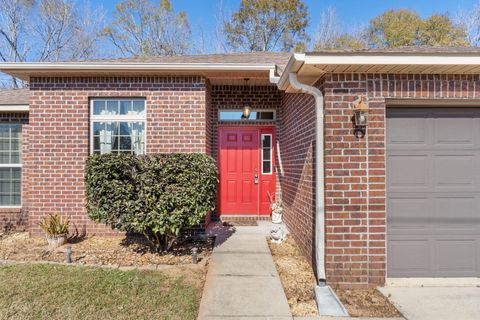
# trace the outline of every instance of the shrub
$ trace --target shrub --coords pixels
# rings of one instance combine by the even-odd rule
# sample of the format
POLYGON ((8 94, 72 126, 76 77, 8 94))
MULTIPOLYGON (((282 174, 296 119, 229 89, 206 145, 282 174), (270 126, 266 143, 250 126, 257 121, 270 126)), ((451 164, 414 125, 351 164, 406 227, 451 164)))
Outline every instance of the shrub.
POLYGON ((45 217, 40 221, 38 223, 39 227, 44 231, 46 235, 50 236, 54 236, 67 235, 70 222, 68 217, 64 218, 57 214, 50 214, 45 217))
POLYGON ((199 223, 209 211, 214 210, 218 180, 215 161, 210 157, 204 154, 162 154, 142 156, 115 154, 92 155, 87 162, 86 179, 87 210, 91 219, 109 225, 113 228, 121 231, 142 233, 153 243, 158 251, 164 251, 170 249, 182 228, 191 227, 199 223))

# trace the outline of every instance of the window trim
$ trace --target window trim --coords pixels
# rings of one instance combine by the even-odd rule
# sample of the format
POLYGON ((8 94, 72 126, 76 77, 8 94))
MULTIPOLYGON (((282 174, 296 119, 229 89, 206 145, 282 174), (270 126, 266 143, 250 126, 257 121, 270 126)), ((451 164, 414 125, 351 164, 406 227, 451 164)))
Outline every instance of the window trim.
POLYGON ((145 153, 143 154, 148 154, 147 131, 147 99, 140 97, 91 97, 89 100, 89 105, 90 125, 89 132, 90 140, 90 155, 94 155, 94 141, 93 126, 94 122, 134 122, 141 121, 144 123, 145 135, 144 147, 145 153), (144 101, 145 105, 145 112, 143 116, 135 115, 93 115, 94 108, 93 107, 94 101, 99 101, 104 101, 110 100, 125 101, 144 101))
POLYGON ((260 140, 261 150, 261 174, 264 175, 272 175, 274 171, 273 168, 273 134, 269 133, 262 133, 261 136, 260 140), (264 151, 263 144, 263 137, 265 136, 270 136, 270 149, 269 147, 270 155, 270 160, 266 160, 269 161, 270 161, 270 172, 265 173, 263 169, 264 169, 263 166, 264 159, 263 158, 263 149, 264 151))
POLYGON ((2 164, 0 164, 0 168, 21 168, 20 172, 21 176, 20 179, 20 204, 16 205, 1 205, 0 203, 0 208, 1 210, 6 209, 21 209, 23 206, 23 127, 22 123, 18 122, 13 122, 11 123, 0 123, 0 125, 19 125, 21 129, 22 133, 22 137, 20 140, 21 145, 20 146, 20 152, 21 156, 20 159, 20 163, 2 164))
POLYGON ((276 109, 252 109, 251 112, 272 112, 273 114, 273 119, 267 120, 269 119, 237 119, 229 120, 231 119, 223 120, 220 117, 220 113, 223 112, 243 112, 243 110, 241 109, 236 108, 234 109, 218 109, 217 114, 218 123, 219 122, 254 122, 258 123, 265 122, 275 122, 277 119, 276 109))

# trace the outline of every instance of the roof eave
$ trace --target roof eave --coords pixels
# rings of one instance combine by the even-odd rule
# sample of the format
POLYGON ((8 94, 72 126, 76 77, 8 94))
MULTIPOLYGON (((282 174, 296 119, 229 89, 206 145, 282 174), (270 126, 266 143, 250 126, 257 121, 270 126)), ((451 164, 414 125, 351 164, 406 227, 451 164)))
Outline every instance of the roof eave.
POLYGON ((87 72, 90 74, 98 73, 100 74, 108 72, 112 73, 133 72, 140 72, 144 71, 153 72, 189 72, 193 73, 198 72, 260 72, 265 71, 268 73, 271 69, 275 69, 275 64, 256 64, 234 63, 114 63, 110 62, 82 63, 40 63, 36 62, 28 63, 18 63, 0 63, 0 71, 22 79, 27 80, 32 76, 40 73, 43 75, 50 73, 55 74, 73 72, 87 72))
POLYGON ((305 54, 295 53, 290 57, 290 58, 277 84, 278 88, 282 90, 286 91, 289 85, 289 74, 293 72, 298 72, 304 63, 305 61, 305 54))
POLYGON ((345 52, 341 54, 335 53, 310 53, 293 55, 289 61, 278 83, 279 88, 286 91, 290 89, 289 78, 289 73, 293 72, 298 74, 298 78, 311 85, 325 74, 332 73, 384 73, 399 74, 403 73, 410 74, 476 74, 480 73, 480 54, 464 54, 454 53, 408 54, 404 53, 398 54, 363 53, 353 52, 345 52))
POLYGON ((360 65, 443 65, 480 65, 480 55, 439 54, 384 54, 364 54, 355 53, 333 54, 321 54, 307 53, 305 56, 305 63, 314 65, 319 64, 323 65, 328 64, 353 65, 357 64, 360 65))

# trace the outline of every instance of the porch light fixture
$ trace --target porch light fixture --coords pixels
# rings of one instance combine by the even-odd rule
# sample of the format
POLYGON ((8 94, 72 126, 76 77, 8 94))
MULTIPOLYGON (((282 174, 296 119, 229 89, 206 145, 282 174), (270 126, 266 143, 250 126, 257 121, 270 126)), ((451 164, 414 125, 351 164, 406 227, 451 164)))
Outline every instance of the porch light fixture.
POLYGON ((244 120, 248 120, 250 116, 251 112, 251 107, 247 105, 243 107, 242 114, 242 119, 244 120))
MULTIPOLYGON (((246 102, 246 103, 242 110, 242 117, 240 117, 244 120, 248 120, 251 114, 251 108, 248 102, 246 102)), ((248 86, 249 77, 244 79, 245 83, 245 87, 248 88, 248 98, 250 98, 250 90, 248 86)))
POLYGON ((354 133, 357 138, 361 138, 365 137, 368 118, 369 108, 368 104, 365 102, 364 97, 361 97, 359 102, 355 105, 353 109, 354 113, 353 119, 355 128, 354 129, 354 133))

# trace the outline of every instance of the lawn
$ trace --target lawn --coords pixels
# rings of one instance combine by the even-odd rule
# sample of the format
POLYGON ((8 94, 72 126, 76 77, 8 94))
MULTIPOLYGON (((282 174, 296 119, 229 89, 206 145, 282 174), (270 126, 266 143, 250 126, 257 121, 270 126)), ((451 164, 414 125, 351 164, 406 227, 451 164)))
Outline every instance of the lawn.
POLYGON ((42 264, 19 264, 0 267, 0 319, 195 319, 197 315, 201 293, 201 286, 195 284, 195 279, 188 279, 196 275, 187 275, 168 273, 163 273, 159 271, 123 271, 99 268, 42 264))

